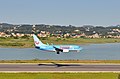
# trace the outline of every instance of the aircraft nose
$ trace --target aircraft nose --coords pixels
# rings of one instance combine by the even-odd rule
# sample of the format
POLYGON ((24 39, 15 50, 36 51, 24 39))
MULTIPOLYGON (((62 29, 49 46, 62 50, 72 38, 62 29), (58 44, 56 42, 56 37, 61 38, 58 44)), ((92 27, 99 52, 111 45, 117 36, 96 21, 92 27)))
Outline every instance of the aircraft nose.
POLYGON ((83 48, 79 46, 78 45, 78 49, 82 50, 83 48))
POLYGON ((80 48, 80 46, 77 47, 80 48))
POLYGON ((79 49, 82 50, 84 48, 80 47, 79 49))
POLYGON ((74 47, 78 49, 81 47, 79 46, 74 47))

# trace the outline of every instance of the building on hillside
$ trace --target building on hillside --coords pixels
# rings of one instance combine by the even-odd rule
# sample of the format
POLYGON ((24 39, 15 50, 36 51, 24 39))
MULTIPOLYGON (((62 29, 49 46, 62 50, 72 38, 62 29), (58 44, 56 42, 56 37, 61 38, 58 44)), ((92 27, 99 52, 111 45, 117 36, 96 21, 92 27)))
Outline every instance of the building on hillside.
POLYGON ((42 31, 37 35, 40 37, 49 37, 50 36, 50 32, 42 31))
POLYGON ((85 37, 90 38, 100 38, 99 34, 97 33, 95 33, 95 34, 87 36, 85 37))

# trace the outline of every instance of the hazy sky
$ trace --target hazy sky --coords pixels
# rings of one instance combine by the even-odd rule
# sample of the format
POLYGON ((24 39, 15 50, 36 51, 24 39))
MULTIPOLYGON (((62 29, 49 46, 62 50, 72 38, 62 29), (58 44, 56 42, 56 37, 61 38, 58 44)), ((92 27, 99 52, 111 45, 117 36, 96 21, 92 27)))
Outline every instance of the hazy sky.
POLYGON ((120 0, 0 0, 0 22, 4 22, 11 23, 19 24, 24 23, 36 24, 40 23, 39 24, 43 23, 46 24, 56 24, 65 25, 69 25, 69 24, 78 26, 85 25, 104 25, 102 26, 115 25, 120 24, 120 0))

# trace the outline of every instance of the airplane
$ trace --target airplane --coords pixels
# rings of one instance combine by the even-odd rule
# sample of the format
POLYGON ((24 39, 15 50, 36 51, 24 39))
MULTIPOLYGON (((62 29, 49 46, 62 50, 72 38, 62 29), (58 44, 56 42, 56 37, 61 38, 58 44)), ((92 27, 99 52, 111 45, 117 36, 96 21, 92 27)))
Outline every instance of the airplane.
POLYGON ((48 51, 53 52, 57 52, 55 53, 60 54, 60 52, 69 53, 67 52, 72 52, 73 51, 78 52, 82 50, 82 47, 81 47, 77 45, 54 45, 44 44, 39 40, 37 36, 33 34, 33 36, 35 47, 36 48, 40 50, 48 51))

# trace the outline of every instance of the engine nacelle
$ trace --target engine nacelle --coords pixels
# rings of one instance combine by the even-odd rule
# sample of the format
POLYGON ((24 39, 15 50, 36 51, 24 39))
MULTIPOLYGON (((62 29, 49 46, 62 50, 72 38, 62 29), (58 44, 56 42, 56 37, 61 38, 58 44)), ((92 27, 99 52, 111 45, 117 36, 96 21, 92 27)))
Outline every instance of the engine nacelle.
POLYGON ((63 49, 63 52, 69 52, 69 50, 67 49, 63 49))

